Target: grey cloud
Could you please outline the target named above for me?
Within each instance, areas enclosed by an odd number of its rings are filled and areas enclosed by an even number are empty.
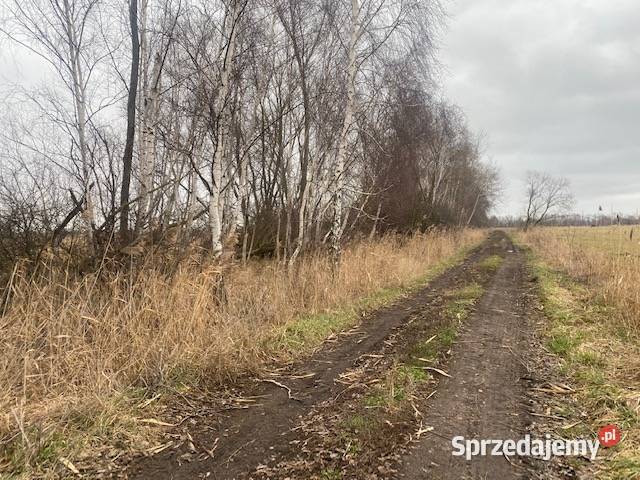
[[[449,5],[453,11],[449,29],[444,38],[443,61],[447,68],[444,83],[445,94],[466,111],[472,128],[489,136],[487,153],[501,167],[507,184],[506,196],[499,213],[517,213],[520,207],[522,178],[526,170],[537,169],[567,176],[572,182],[577,199],[577,209],[589,212],[597,202],[608,204],[614,210],[634,212],[640,207],[640,136],[637,132],[640,118],[640,30],[636,27],[640,14],[640,2],[633,0],[459,0]]]

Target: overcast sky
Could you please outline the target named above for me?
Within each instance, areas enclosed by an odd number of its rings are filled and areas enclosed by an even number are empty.
[[[442,80],[445,95],[465,110],[472,129],[485,134],[486,156],[494,161],[501,170],[505,186],[503,202],[495,211],[499,214],[516,214],[522,211],[524,173],[533,169],[568,177],[576,198],[577,212],[594,213],[601,204],[606,213],[611,210],[632,213],[640,211],[640,0],[446,0],[450,17],[449,26],[442,39],[441,59],[445,68]]]

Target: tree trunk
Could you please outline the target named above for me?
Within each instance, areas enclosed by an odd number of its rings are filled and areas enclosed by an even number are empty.
[[[143,89],[142,93],[143,99],[141,107],[142,113],[140,128],[140,139],[139,146],[140,184],[138,214],[136,220],[136,236],[142,231],[149,217],[151,201],[150,192],[152,185],[157,152],[156,129],[158,121],[159,107],[160,80],[163,60],[159,52],[155,55],[150,77],[148,73],[147,44],[146,33],[143,27],[141,34],[141,49],[143,81]],[[143,0],[143,14],[140,18],[142,22],[146,23],[146,14],[147,0]]]
[[[344,119],[340,136],[333,181],[333,193],[332,197],[333,207],[333,215],[330,238],[334,271],[338,268],[341,255],[341,246],[344,192],[344,173],[346,161],[346,152],[348,145],[348,135],[352,124],[356,101],[355,82],[357,70],[356,57],[356,46],[359,34],[359,0],[351,0],[351,37],[349,47],[349,53],[347,95]]]
[[[126,140],[123,158],[123,174],[120,199],[121,208],[120,227],[120,234],[123,242],[129,242],[129,234],[130,190],[132,163],[135,134],[136,108],[136,100],[138,83],[139,61],[140,46],[139,41],[138,25],[137,0],[130,0],[129,16],[131,32],[132,60],[131,64],[129,88],[127,106],[127,125]]]
[[[223,203],[221,199],[222,168],[225,152],[225,141],[226,131],[228,127],[226,115],[225,103],[230,90],[230,78],[235,51],[236,33],[236,23],[238,19],[238,1],[232,1],[233,5],[225,17],[224,38],[228,42],[224,52],[222,69],[219,88],[214,102],[215,112],[219,119],[217,127],[217,143],[212,168],[211,189],[209,200],[210,227],[212,242],[212,255],[215,259],[220,257],[223,249],[222,238],[222,225]]]
[[[466,223],[466,227],[470,225],[477,208],[478,203],[481,196],[481,193],[479,192],[476,197],[474,204],[474,205]]]
[[[300,76],[300,82],[303,99],[304,119],[303,140],[300,165],[300,182],[298,200],[298,229],[295,246],[289,261],[291,267],[303,249],[305,232],[305,217],[309,192],[309,163],[310,155],[309,148],[311,123],[310,112],[310,104],[306,73],[306,65],[301,51],[295,35],[295,22],[292,26],[291,38],[293,45],[294,53]],[[295,16],[292,15],[292,21],[295,21]]]
[[[182,249],[186,251],[191,240],[191,229],[195,216],[196,212],[197,194],[196,190],[197,186],[197,175],[194,169],[191,169],[188,176],[188,189],[186,205],[186,215],[184,223],[182,227],[181,239]]]
[[[376,216],[374,220],[372,228],[369,235],[369,240],[373,240],[374,239],[377,232],[377,227],[379,220],[381,211],[382,203],[383,202],[379,202],[377,208]]]
[[[239,233],[245,226],[245,202],[247,195],[247,155],[241,155],[241,137],[239,121],[236,127],[235,162],[237,170],[237,187],[235,195],[235,201],[233,201],[231,211],[231,223],[229,231],[229,240],[228,245],[235,249],[239,243]]]
[[[91,191],[91,169],[86,138],[87,109],[84,76],[79,56],[77,37],[72,22],[73,14],[68,0],[64,0],[65,26],[71,62],[71,68],[73,79],[73,95],[76,118],[76,124],[81,161],[83,200],[83,209],[81,215],[83,221],[87,246],[90,255],[94,254],[94,241],[93,237],[94,219],[94,206]]]

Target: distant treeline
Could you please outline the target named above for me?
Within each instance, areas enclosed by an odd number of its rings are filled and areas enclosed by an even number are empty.
[[[587,215],[581,214],[572,214],[556,215],[545,220],[542,225],[557,226],[591,226],[636,225],[640,224],[640,214],[631,215],[619,214],[612,214]],[[509,216],[491,216],[487,223],[492,227],[525,227],[525,217]]]

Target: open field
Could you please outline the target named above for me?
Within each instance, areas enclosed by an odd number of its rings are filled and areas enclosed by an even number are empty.
[[[640,256],[640,225],[617,225],[613,226],[589,227],[546,227],[540,230],[533,230],[532,232],[544,233],[545,237],[561,240],[575,248],[581,248],[607,252],[614,255],[631,256]]]
[[[591,475],[599,479],[640,479],[640,313],[638,306],[638,284],[640,277],[639,247],[637,240],[629,240],[631,227],[612,227],[584,228],[540,228],[527,233],[519,232],[514,236],[531,248],[530,261],[537,281],[541,307],[547,320],[540,329],[553,370],[572,390],[550,401],[549,413],[556,419],[551,428],[559,435],[573,437],[593,436],[602,425],[617,424],[623,433],[623,441],[605,454],[602,460],[581,469],[583,475]]]
[[[570,275],[591,285],[601,297],[602,302],[616,307],[621,313],[611,320],[630,332],[638,333],[640,329],[640,256],[640,226],[613,226],[609,227],[547,227],[535,229],[528,232],[518,232],[515,237],[538,252],[554,267],[566,272]]]

